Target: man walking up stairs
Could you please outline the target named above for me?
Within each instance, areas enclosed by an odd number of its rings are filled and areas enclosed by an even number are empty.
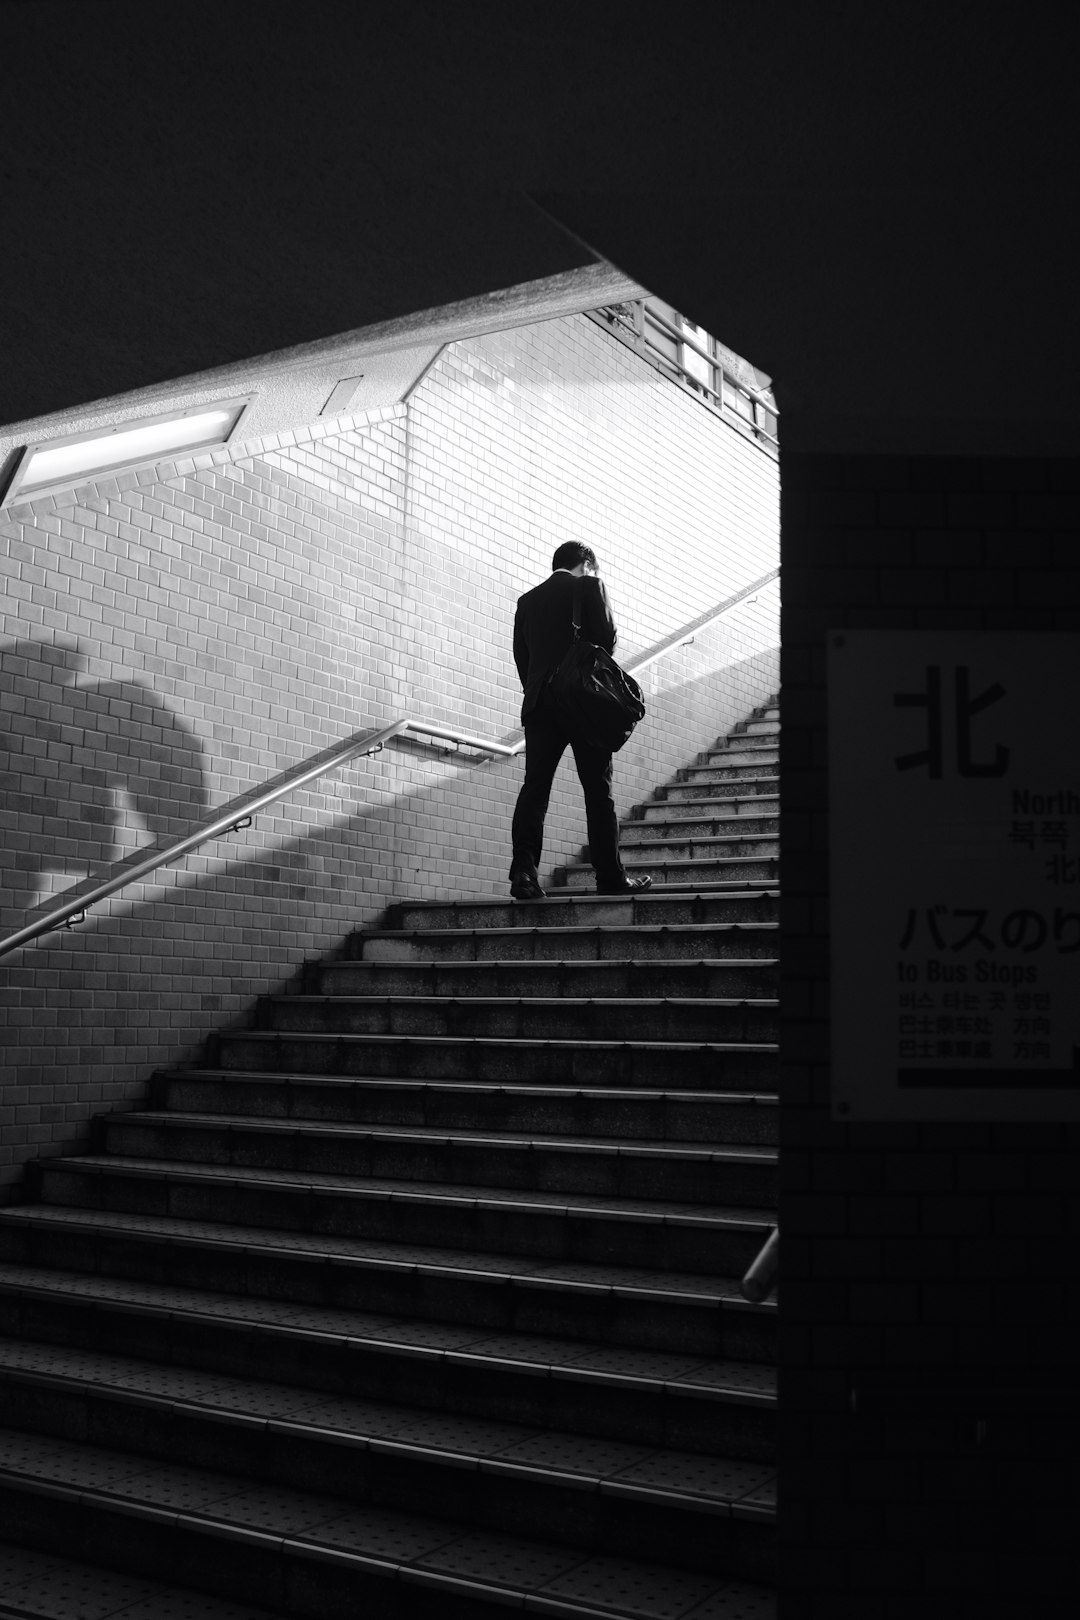
[[[95,1617],[415,1616],[538,1615],[763,1620],[774,1608],[774,1299],[750,1303],[738,1286],[776,1221],[778,711],[773,700],[633,813],[621,836],[626,871],[653,877],[651,891],[596,896],[589,863],[572,864],[546,900],[402,903],[332,960],[308,966],[299,992],[265,998],[251,1028],[216,1036],[203,1067],[155,1075],[146,1108],[99,1119],[95,1152],[36,1164],[27,1201],[0,1214],[0,1613],[55,1616],[57,1583],[83,1594]]]

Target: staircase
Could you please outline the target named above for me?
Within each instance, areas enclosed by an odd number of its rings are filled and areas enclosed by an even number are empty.
[[[622,833],[626,868],[652,874],[653,890],[635,897],[596,897],[587,863],[570,864],[547,900],[396,904],[383,928],[352,937],[339,958],[308,966],[297,992],[265,998],[251,1027],[214,1037],[202,1068],[155,1074],[146,1108],[99,1118],[94,1152],[33,1165],[30,1202],[0,1212],[0,1616],[72,1614],[41,1590],[91,1593],[95,1618],[438,1617],[492,1614],[762,1620],[774,1613],[774,1300],[749,1304],[737,1287],[776,1219],[778,712],[774,698],[635,811]]]

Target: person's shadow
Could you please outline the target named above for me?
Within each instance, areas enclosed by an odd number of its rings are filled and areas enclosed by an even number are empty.
[[[182,835],[208,804],[203,747],[192,731],[150,687],[137,680],[85,680],[89,659],[76,644],[28,641],[0,646],[0,800],[4,830],[0,842],[0,908],[12,926],[53,887],[45,882],[46,874],[72,874],[73,881],[97,875],[139,844]]]

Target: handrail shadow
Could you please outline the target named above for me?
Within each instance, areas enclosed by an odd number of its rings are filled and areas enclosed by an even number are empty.
[[[512,743],[482,738],[442,724],[406,716],[381,729],[357,733],[284,771],[270,780],[235,797],[225,808],[199,820],[183,838],[166,842],[161,838],[114,863],[107,877],[89,876],[65,890],[62,903],[46,901],[31,910],[22,928],[0,940],[0,957],[84,917],[88,908],[124,887],[176,861],[204,843],[250,824],[255,814],[284,797],[359,758],[379,751],[391,740],[405,741],[405,733],[454,745],[454,753],[465,747],[488,757],[514,757],[525,749],[523,733]],[[632,675],[692,638],[779,577],[779,567],[706,612],[625,666]]]

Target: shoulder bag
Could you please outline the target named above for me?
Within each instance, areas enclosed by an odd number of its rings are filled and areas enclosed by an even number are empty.
[[[573,595],[573,642],[547,682],[558,710],[573,738],[580,742],[612,752],[622,749],[645,712],[645,705],[639,684],[602,647],[581,637],[581,597],[583,579],[575,579]]]

